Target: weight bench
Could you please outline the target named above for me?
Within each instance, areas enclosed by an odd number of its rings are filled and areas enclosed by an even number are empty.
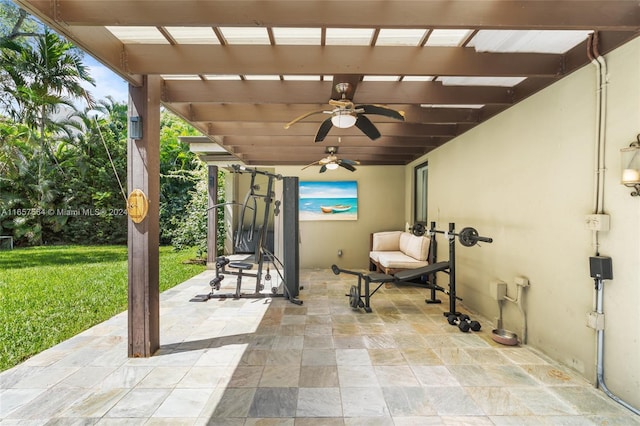
[[[344,273],[358,276],[358,284],[351,286],[348,294],[345,295],[349,297],[349,305],[354,309],[363,308],[368,313],[372,312],[370,305],[370,299],[384,283],[398,283],[415,284],[410,281],[426,275],[431,275],[437,272],[446,271],[450,268],[450,263],[447,261],[436,263],[419,268],[400,271],[392,275],[373,272],[374,273],[364,273],[342,269],[335,264],[331,266],[333,273],[337,275]],[[433,283],[427,283],[424,287],[430,289],[448,293],[445,289]],[[371,292],[371,284],[378,284],[375,289]],[[362,293],[364,283],[364,296]]]

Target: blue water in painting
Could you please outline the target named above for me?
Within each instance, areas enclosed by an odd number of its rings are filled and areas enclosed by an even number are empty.
[[[357,213],[357,198],[300,198],[299,205],[299,209],[300,213],[304,212],[313,213],[321,213],[321,206],[347,205],[352,206],[350,210],[343,212],[351,215]],[[337,215],[341,213],[333,213]]]

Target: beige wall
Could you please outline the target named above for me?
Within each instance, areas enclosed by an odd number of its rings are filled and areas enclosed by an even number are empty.
[[[298,176],[300,180],[316,181],[355,180],[358,184],[358,221],[300,221],[300,268],[328,268],[334,263],[344,268],[353,268],[366,269],[368,265],[368,257],[370,233],[385,230],[404,229],[404,207],[405,195],[403,190],[405,171],[404,166],[358,166],[356,172],[350,172],[342,168],[320,174],[318,166],[303,170],[299,167],[290,166],[286,167],[276,167],[276,172],[285,176]],[[338,249],[343,251],[342,257],[338,257]]]
[[[425,160],[429,160],[429,218],[445,229],[449,221],[457,223],[456,229],[472,225],[483,235],[494,237],[494,243],[470,248],[457,246],[457,285],[465,305],[491,319],[498,315],[497,303],[489,297],[489,282],[498,279],[507,281],[509,296],[516,297],[515,276],[526,276],[531,284],[524,300],[528,318],[528,343],[577,371],[591,381],[595,380],[596,332],[586,326],[586,315],[595,309],[594,285],[589,273],[588,258],[595,253],[591,232],[585,229],[584,216],[593,212],[594,155],[596,96],[595,67],[588,66],[409,165],[405,180],[405,221],[411,221],[412,168]],[[609,76],[606,145],[605,212],[611,215],[611,231],[600,233],[600,255],[612,256],[614,280],[605,282],[604,305],[606,319],[605,340],[605,380],[610,390],[636,407],[640,406],[640,308],[640,197],[630,197],[630,190],[620,184],[620,149],[627,146],[640,132],[640,43],[638,39],[608,55]],[[522,334],[522,320],[514,304],[505,304],[504,327]],[[446,245],[440,244],[439,260],[447,259]]]

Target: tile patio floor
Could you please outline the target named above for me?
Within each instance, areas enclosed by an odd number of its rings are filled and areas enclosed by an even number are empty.
[[[334,276],[329,270],[301,270],[301,307],[280,298],[269,299],[211,300],[205,303],[189,302],[194,295],[208,293],[213,271],[207,271],[161,295],[161,348],[155,356],[145,359],[127,359],[127,313],[116,316],[0,374],[0,425],[16,425],[415,425],[640,425],[640,418],[615,403],[583,379],[528,347],[509,347],[496,344],[490,339],[491,324],[480,319],[484,327],[480,332],[463,333],[448,324],[441,313],[449,307],[444,294],[442,305],[425,305],[426,290],[404,286],[382,289],[372,297],[373,314],[350,309],[345,294],[355,277],[347,275]],[[233,286],[236,280],[229,276],[225,285]]]

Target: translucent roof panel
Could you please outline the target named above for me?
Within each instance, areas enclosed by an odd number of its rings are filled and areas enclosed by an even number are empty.
[[[592,31],[584,30],[579,31],[575,30],[533,30],[529,31],[521,30],[482,30],[475,35],[468,46],[473,47],[479,52],[522,52],[563,54],[580,43],[585,40]]]
[[[426,33],[426,29],[392,29],[382,28],[379,32],[376,44],[378,46],[418,46]]]
[[[283,79],[285,80],[294,81],[320,81],[320,76],[318,75],[283,75]]]
[[[403,76],[403,81],[432,81],[434,78],[434,76]]]
[[[462,45],[467,38],[474,31],[466,29],[437,29],[432,31],[427,41],[426,46],[446,46],[453,47]]]
[[[263,81],[270,80],[270,81],[275,80],[280,80],[280,76],[278,75],[245,75],[245,79],[248,80],[259,80]]]
[[[205,80],[239,80],[241,79],[239,75],[228,75],[219,74],[215,75],[204,75]]]
[[[185,75],[175,74],[171,74],[169,75],[161,75],[161,77],[165,80],[200,80],[200,77],[197,75]]]
[[[399,76],[393,76],[373,75],[366,75],[363,77],[363,81],[399,81]]]
[[[442,81],[443,85],[456,86],[491,86],[514,87],[526,79],[525,77],[461,77],[453,76],[451,77],[439,77],[438,80]]]
[[[373,34],[373,29],[353,28],[327,28],[326,33],[326,45],[370,45]]]
[[[285,45],[320,45],[321,41],[321,28],[294,28],[274,27],[273,32],[276,44]]]
[[[211,27],[164,27],[174,39],[180,44],[221,44]]]
[[[122,42],[126,44],[169,44],[166,38],[154,27],[119,26],[108,26],[107,29]]]
[[[221,27],[219,28],[228,44],[262,44],[269,45],[270,42],[266,28],[262,27]]]

